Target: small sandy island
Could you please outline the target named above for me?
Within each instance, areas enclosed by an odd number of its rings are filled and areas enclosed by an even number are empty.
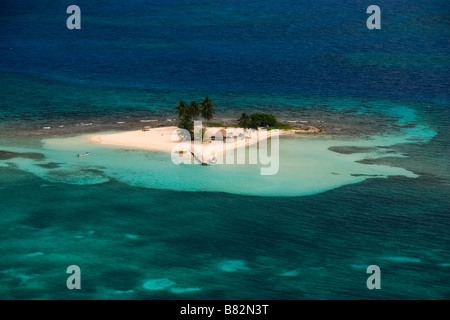
[[[229,127],[210,127],[206,128],[203,142],[198,141],[194,142],[183,140],[180,128],[173,126],[168,127],[148,128],[140,130],[120,132],[116,133],[100,134],[89,137],[89,142],[97,144],[111,145],[161,151],[171,153],[175,152],[181,155],[195,158],[203,163],[208,163],[211,159],[232,148],[240,148],[260,142],[272,137],[289,134],[302,133],[316,133],[320,131],[315,128],[310,128],[302,130],[293,129],[291,130],[246,130],[241,128]]]

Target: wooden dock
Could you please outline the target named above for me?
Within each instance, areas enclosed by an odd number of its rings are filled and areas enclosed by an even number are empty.
[[[203,161],[202,158],[203,157],[200,157],[193,152],[191,149],[190,152],[194,159],[198,161],[202,165],[206,166],[210,164],[208,163]]]

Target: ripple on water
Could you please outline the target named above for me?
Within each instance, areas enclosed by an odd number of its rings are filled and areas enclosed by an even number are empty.
[[[188,288],[184,288],[174,287],[169,289],[170,292],[175,293],[181,294],[182,293],[187,293],[199,291],[202,289],[197,287]]]
[[[144,288],[148,290],[163,290],[176,284],[175,282],[169,279],[165,278],[159,278],[157,279],[150,279],[146,281],[143,285]]]
[[[391,262],[404,263],[421,263],[422,261],[421,259],[412,257],[400,256],[388,256],[386,257],[382,257],[383,260],[386,260]]]
[[[246,262],[242,260],[225,260],[219,264],[219,268],[223,271],[228,272],[234,272],[246,270],[249,268],[246,266]]]

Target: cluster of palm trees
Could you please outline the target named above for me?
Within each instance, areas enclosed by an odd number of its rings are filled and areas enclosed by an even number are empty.
[[[176,109],[179,119],[181,120],[178,127],[186,130],[193,136],[194,125],[193,120],[197,120],[200,115],[204,120],[209,121],[213,119],[215,111],[213,101],[208,97],[202,99],[200,103],[194,101],[190,102],[189,104],[183,101],[179,101],[177,104]]]

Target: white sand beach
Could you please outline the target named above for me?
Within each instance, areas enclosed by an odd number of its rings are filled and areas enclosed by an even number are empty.
[[[139,130],[105,134],[100,134],[89,137],[89,142],[96,144],[100,144],[130,147],[161,151],[167,152],[171,152],[178,142],[171,140],[172,134],[178,130],[176,126],[170,127],[152,128],[148,131]]]
[[[241,128],[229,127],[231,128],[220,127],[206,128],[204,143],[187,141],[182,141],[180,129],[174,126],[169,127],[149,128],[148,131],[140,130],[94,135],[88,138],[90,143],[147,149],[172,153],[184,150],[187,156],[191,156],[190,151],[196,154],[203,161],[207,161],[232,148],[239,148],[260,142],[272,137],[282,135],[295,133],[297,131],[289,130],[245,130]],[[227,143],[222,143],[222,136],[227,136]],[[201,154],[198,150],[201,145]]]

